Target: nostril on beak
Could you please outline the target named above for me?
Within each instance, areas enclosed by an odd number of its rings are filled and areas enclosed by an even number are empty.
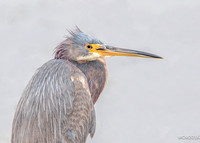
[[[106,46],[104,45],[100,46],[102,47],[95,49],[98,50],[106,50]]]
[[[98,50],[106,50],[103,48],[97,48],[99,49],[95,49]]]

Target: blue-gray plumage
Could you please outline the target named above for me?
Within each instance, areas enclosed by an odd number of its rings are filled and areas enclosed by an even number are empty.
[[[95,131],[95,121],[96,123],[94,105],[103,89],[107,78],[107,72],[104,58],[110,56],[133,56],[157,58],[161,58],[161,57],[148,53],[137,51],[117,48],[105,45],[99,40],[82,32],[77,28],[74,32],[70,32],[71,35],[64,41],[56,47],[55,55],[55,59],[50,60],[37,70],[25,89],[18,104],[13,122],[12,133],[12,143],[84,143],[86,140],[89,133],[92,138]]]

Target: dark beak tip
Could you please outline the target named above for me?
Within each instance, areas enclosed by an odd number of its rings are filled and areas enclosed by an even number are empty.
[[[163,57],[157,56],[154,58],[159,59],[165,59]]]

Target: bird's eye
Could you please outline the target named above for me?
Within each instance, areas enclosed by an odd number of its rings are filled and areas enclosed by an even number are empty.
[[[88,44],[86,47],[89,49],[90,49],[94,48],[92,46]]]

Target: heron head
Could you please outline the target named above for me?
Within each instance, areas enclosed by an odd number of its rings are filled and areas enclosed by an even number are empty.
[[[152,58],[156,58],[160,59],[163,58],[156,55],[145,52],[135,50],[125,49],[115,47],[107,45],[102,42],[96,38],[92,36],[88,35],[84,33],[77,27],[75,31],[68,31],[70,32],[70,36],[68,36],[66,40],[61,43],[56,49],[56,54],[55,58],[60,59],[66,59],[75,61],[80,62],[84,62],[96,60],[101,57],[106,58],[104,57],[117,56],[128,56],[137,57]]]

